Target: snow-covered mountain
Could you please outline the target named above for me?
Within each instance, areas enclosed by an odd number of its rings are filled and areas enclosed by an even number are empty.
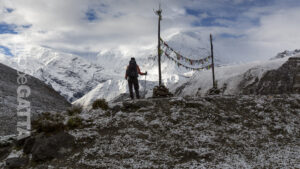
[[[284,58],[275,59],[263,62],[255,62],[237,65],[218,67],[215,70],[215,74],[218,88],[222,94],[228,95],[247,94],[274,94],[291,93],[296,92],[291,90],[296,77],[300,72],[299,67],[296,62],[288,58],[290,57],[282,57]],[[208,71],[196,72],[192,77],[185,81],[181,81],[171,86],[171,91],[175,93],[178,96],[203,96],[207,94],[212,87],[212,74],[211,70],[206,70]],[[300,54],[296,55],[291,55],[295,58],[300,58]],[[272,88],[272,91],[265,89],[267,88]]]
[[[218,84],[218,88],[221,90],[222,94],[229,95],[234,95],[239,94],[244,91],[243,87],[251,88],[252,91],[251,85],[257,84],[264,75],[271,70],[276,70],[280,68],[284,63],[286,63],[289,57],[285,57],[283,58],[275,59],[262,62],[254,62],[235,65],[221,66],[216,67],[215,71],[216,79]],[[212,74],[211,70],[205,70],[198,72],[191,72],[192,77],[181,78],[180,80],[180,75],[175,75],[174,71],[172,83],[168,83],[169,87],[174,94],[178,96],[205,96],[212,87]],[[73,103],[85,106],[86,107],[93,103],[97,98],[106,98],[110,100],[122,93],[128,92],[126,80],[121,80],[119,81],[109,81],[108,83],[99,85],[93,90],[75,102]],[[152,89],[155,83],[155,81],[150,82],[148,81],[147,89]],[[144,81],[141,81],[140,84],[142,92],[144,89]],[[148,90],[146,97],[151,97],[152,91]],[[170,68],[165,67],[163,75],[167,75],[164,73],[173,68]],[[164,64],[169,65],[173,64],[166,61]],[[288,72],[282,72],[285,74]]]
[[[102,73],[103,68],[96,64],[90,62],[81,57],[75,55],[59,52],[49,49],[41,47],[32,47],[24,53],[3,61],[5,65],[6,64],[19,70],[23,70],[27,73],[41,80],[52,87],[69,101],[75,100],[81,97],[86,93],[94,88],[97,84],[105,81],[109,79],[106,75]],[[22,64],[23,61],[26,64]]]
[[[128,64],[130,56],[125,56],[119,51],[108,51],[110,52],[99,53],[96,57],[100,66],[104,68],[103,72],[112,75],[112,79],[104,83],[100,83],[98,86],[81,98],[74,102],[74,104],[79,104],[84,106],[88,106],[95,100],[99,98],[104,98],[108,100],[111,100],[123,93],[128,93],[127,81],[124,78],[126,67]],[[208,49],[199,48],[199,43],[204,45],[203,40],[194,34],[190,33],[183,32],[175,35],[169,38],[164,39],[170,46],[179,51],[182,55],[187,56],[193,59],[199,58],[199,52],[201,57],[203,58],[209,55]],[[145,84],[145,77],[140,77],[140,89],[143,93],[146,86],[146,93],[144,93],[147,97],[151,97],[153,87],[158,84],[158,71],[156,54],[157,52],[155,48],[148,50],[146,50],[136,57],[137,62],[140,67],[142,71],[148,71],[148,76],[146,77],[147,82]],[[193,75],[194,71],[187,70],[183,67],[179,67],[172,61],[163,56],[161,68],[162,68],[163,83],[168,86],[187,79]]]
[[[283,52],[278,53],[275,57],[271,58],[271,60],[277,59],[281,58],[294,56],[300,54],[300,49],[297,49],[293,51],[289,51],[287,50]]]
[[[72,102],[91,92],[87,97],[105,98],[109,100],[113,99],[116,96],[128,91],[124,77],[126,67],[131,57],[135,57],[142,71],[148,71],[147,82],[147,89],[153,88],[153,86],[157,83],[158,77],[156,51],[155,47],[143,51],[135,56],[129,55],[117,49],[98,53],[97,56],[92,59],[85,59],[85,57],[65,53],[42,47],[35,47],[26,48],[26,51],[19,50],[15,57],[0,58],[1,62],[14,68],[25,72],[38,78],[47,84],[51,86],[69,101]],[[165,39],[168,43],[182,54],[194,58],[198,55],[199,52],[203,52],[202,48],[198,50],[199,44],[203,44],[201,39],[192,34],[182,32]],[[173,84],[177,82],[185,79],[193,74],[193,72],[177,66],[171,61],[163,57],[162,62],[163,82],[167,85]],[[144,90],[145,81],[141,81],[141,90]],[[141,77],[140,80],[144,80],[145,77]],[[25,64],[20,64],[21,62],[25,62]],[[82,100],[87,100],[83,98]]]
[[[140,91],[147,89],[147,96],[151,96],[151,89],[158,84],[157,52],[155,47],[143,50],[134,56],[126,53],[120,49],[99,52],[95,57],[83,57],[72,54],[65,53],[42,47],[32,47],[23,52],[19,52],[13,57],[0,57],[0,61],[5,64],[34,76],[51,86],[69,101],[77,104],[86,105],[99,98],[103,98],[111,100],[123,93],[128,93],[126,80],[124,78],[125,70],[131,57],[136,57],[137,62],[142,71],[148,71],[147,82],[145,87],[145,77],[140,77]],[[176,88],[191,83],[194,87],[189,88],[190,92],[194,94],[201,88],[200,93],[205,93],[210,87],[212,82],[210,70],[196,73],[177,66],[174,62],[169,60],[165,57],[162,57],[163,84],[170,86],[176,94]],[[167,43],[183,55],[194,59],[204,57],[209,55],[209,42],[198,33],[185,32],[181,32],[164,39]],[[240,76],[251,68],[253,72],[263,73],[267,70],[278,68],[284,61],[276,60],[260,63],[251,63],[238,65],[218,67],[216,70],[216,75],[219,85],[227,84],[227,92],[233,91],[237,84],[236,79],[240,79],[243,77],[234,78]],[[224,63],[221,59],[217,57],[217,65],[221,65]],[[293,52],[284,52],[290,56],[296,54],[297,50]],[[20,63],[25,62],[25,64]]]

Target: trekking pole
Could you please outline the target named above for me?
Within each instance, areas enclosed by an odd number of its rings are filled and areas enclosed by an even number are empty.
[[[145,82],[144,93],[144,97],[146,97],[146,81],[147,73],[145,76]]]

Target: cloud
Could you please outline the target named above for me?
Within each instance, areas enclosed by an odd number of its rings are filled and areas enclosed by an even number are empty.
[[[244,36],[238,39],[230,40],[232,45],[240,48],[233,52],[232,51],[233,55],[240,56],[246,58],[250,58],[248,60],[264,60],[275,55],[277,53],[281,51],[299,49],[300,34],[299,30],[300,24],[298,21],[300,17],[300,7],[296,7],[294,8],[282,9],[273,11],[260,17],[259,25],[244,30],[237,30],[237,32],[243,32]],[[229,45],[225,45],[226,41],[227,40],[223,40],[224,45],[229,49],[233,48]]]
[[[88,53],[94,53],[118,49],[129,55],[135,55],[143,50],[156,47],[157,38],[157,17],[152,10],[158,7],[158,0],[104,0],[100,1],[90,0],[12,0],[1,0],[0,5],[0,22],[9,25],[16,25],[17,28],[13,29],[18,34],[0,34],[0,45],[10,47],[17,46],[21,48],[34,45],[47,47],[62,51],[84,55]],[[300,39],[297,29],[299,26],[297,21],[299,6],[296,0],[187,0],[161,0],[163,9],[162,36],[167,38],[180,32],[195,31],[208,36],[211,32],[215,35],[216,49],[220,56],[229,60],[242,60],[265,59],[273,55],[281,50],[297,48],[297,43]]]

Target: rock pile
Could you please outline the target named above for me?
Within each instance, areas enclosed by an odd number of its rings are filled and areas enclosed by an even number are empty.
[[[217,95],[221,93],[221,90],[215,87],[211,88],[208,92],[207,95]]]
[[[173,95],[173,94],[169,92],[168,88],[167,88],[163,85],[159,85],[161,86],[155,86],[153,90],[153,98],[159,98],[172,97]]]

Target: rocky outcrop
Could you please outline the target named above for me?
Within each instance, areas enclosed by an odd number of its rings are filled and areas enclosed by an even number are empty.
[[[297,73],[294,79],[294,82],[293,91],[297,92],[295,93],[300,93],[300,58],[296,58],[295,57],[294,62],[296,62],[297,66]]]
[[[253,77],[251,78],[255,78],[251,84],[247,84],[250,80],[246,78],[243,79],[245,80],[240,83],[241,93],[244,94],[260,94],[264,95],[271,94],[300,94],[300,89],[299,91],[300,83],[299,79],[300,73],[300,57],[291,57],[287,62],[282,65],[279,69],[267,71],[260,79],[257,77]]]
[[[17,91],[19,87],[23,85],[18,83],[18,79],[20,77],[17,72],[18,71],[6,66],[0,63],[0,136],[13,134],[16,133],[17,115],[17,108],[20,102],[18,102],[18,96]],[[33,116],[39,112],[46,111],[61,111],[65,109],[71,105],[59,94],[53,89],[34,77],[26,75],[26,81],[23,79],[19,79],[19,80],[24,80],[26,86],[28,86],[30,90],[30,95],[23,99],[30,103],[31,113]],[[23,90],[23,95],[25,95]]]

